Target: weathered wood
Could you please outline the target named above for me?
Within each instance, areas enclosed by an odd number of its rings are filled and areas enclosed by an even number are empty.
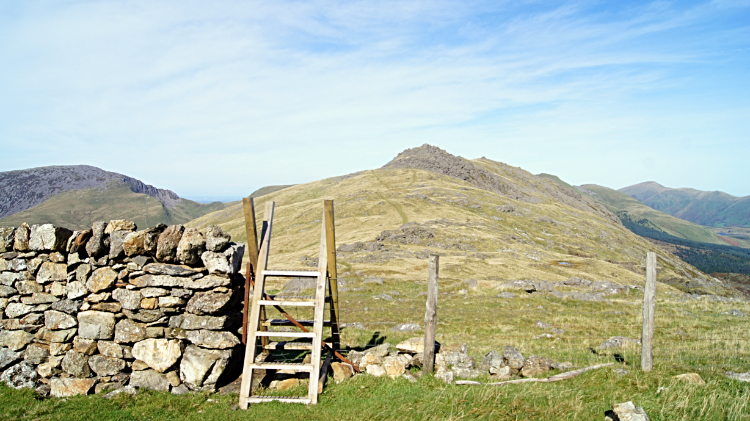
[[[592,366],[560,374],[546,378],[530,378],[511,380],[502,382],[486,383],[482,383],[474,381],[456,381],[456,385],[498,385],[517,384],[535,382],[550,383],[570,379],[589,371],[606,367],[612,366],[616,363],[606,363]]]
[[[258,305],[253,305],[248,321],[248,343],[245,350],[245,356],[244,361],[239,404],[242,409],[247,409],[251,389],[253,372],[251,365],[254,364],[256,356],[256,333],[259,328],[260,320],[260,311],[262,307]],[[262,299],[264,292],[265,278],[261,271],[267,269],[273,218],[274,206],[274,202],[270,201],[266,204],[260,251],[257,262],[259,275],[256,280],[253,290],[253,301],[257,302]]]
[[[326,236],[327,260],[328,264],[327,267],[329,279],[329,292],[332,302],[330,308],[331,333],[332,345],[334,350],[340,349],[339,305],[338,300],[337,275],[336,249],[335,232],[334,208],[333,200],[324,200],[324,216]]]
[[[242,343],[247,345],[247,320],[249,315],[250,289],[250,284],[257,271],[258,247],[257,233],[254,202],[254,198],[243,198],[243,208],[246,226],[248,258],[248,263],[246,271],[245,288],[244,293],[243,330]],[[266,317],[266,313],[265,309],[261,309],[260,315],[261,321],[265,321]],[[269,339],[263,338],[263,346],[267,345]],[[261,330],[266,330],[265,326],[261,325]]]
[[[643,317],[643,326],[641,342],[642,347],[641,358],[641,366],[642,370],[648,372],[652,370],[653,366],[653,356],[652,352],[655,318],[655,299],[657,271],[657,257],[655,252],[648,252],[646,266],[646,282],[644,290]]]
[[[327,355],[321,368],[320,374],[318,382],[318,394],[321,394],[327,380],[328,374],[329,369],[333,354],[333,350],[329,348],[328,349]]]
[[[315,302],[322,304],[314,307],[314,322],[313,331],[317,334],[312,338],[313,345],[311,353],[311,362],[315,368],[310,375],[308,396],[312,404],[316,404],[318,396],[318,382],[320,373],[322,340],[324,309],[324,300],[326,293],[326,286],[328,262],[327,263],[326,228],[325,223],[321,226],[321,236],[319,254],[318,270],[320,273],[317,281]],[[324,208],[322,219],[326,218]]]
[[[434,358],[435,340],[437,317],[438,286],[439,272],[439,256],[432,254],[429,258],[428,273],[428,292],[426,304],[425,323],[423,370],[424,373],[432,373],[434,369]]]

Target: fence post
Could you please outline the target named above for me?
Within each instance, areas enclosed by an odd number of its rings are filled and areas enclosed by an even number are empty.
[[[641,358],[641,364],[642,370],[648,372],[652,370],[653,366],[653,356],[652,351],[654,330],[655,318],[655,300],[657,269],[657,257],[655,252],[648,252],[646,262],[646,281],[644,291],[643,316],[643,326],[641,342],[642,343]]]
[[[436,315],[438,296],[438,283],[439,261],[439,256],[432,254],[429,258],[428,292],[426,304],[423,364],[423,374],[432,373],[434,368],[434,357],[436,326],[437,319]]]

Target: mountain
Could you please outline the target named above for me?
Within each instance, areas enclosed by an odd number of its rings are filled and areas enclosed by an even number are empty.
[[[51,223],[73,229],[88,228],[95,220],[126,219],[134,221],[141,228],[153,226],[159,223],[172,224],[183,223],[207,213],[223,209],[228,205],[219,202],[203,204],[181,198],[174,192],[148,185],[135,178],[85,165],[70,166],[52,166],[5,172],[0,172],[0,191],[2,195],[0,202],[0,225],[15,226],[23,222],[31,224],[42,223]]]
[[[682,219],[701,225],[716,227],[741,227],[750,228],[750,196],[738,197],[719,191],[708,192],[689,188],[667,188],[655,182],[651,181],[623,188],[619,191],[632,197],[652,208]]]
[[[734,294],[719,283],[660,247],[635,234],[622,225],[618,217],[591,196],[542,176],[537,176],[519,168],[485,158],[470,160],[455,156],[433,146],[425,145],[403,152],[381,168],[293,186],[256,198],[256,219],[261,220],[265,201],[276,201],[273,234],[269,267],[302,270],[317,259],[323,199],[334,199],[339,272],[343,276],[370,276],[403,279],[425,279],[429,253],[441,254],[440,281],[455,286],[457,280],[478,279],[484,282],[531,279],[560,281],[575,277],[634,285],[643,284],[646,251],[656,251],[660,258],[659,280],[686,291]],[[238,241],[246,241],[242,204],[237,204],[221,211],[205,215],[186,224],[197,229],[218,223]]]

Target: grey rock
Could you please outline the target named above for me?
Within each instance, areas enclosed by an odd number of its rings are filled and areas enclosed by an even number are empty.
[[[11,227],[0,227],[0,253],[3,253],[13,251],[13,244],[15,240],[15,228]]]
[[[45,326],[47,329],[54,330],[68,329],[77,326],[77,320],[69,314],[55,310],[49,310],[44,313],[45,322]]]
[[[18,252],[22,252],[29,251],[29,246],[30,228],[28,224],[23,223],[18,227],[16,228],[14,238],[14,250]]]
[[[36,251],[44,251],[48,250],[52,251],[65,252],[68,240],[73,233],[72,231],[61,227],[56,227],[51,224],[45,224],[41,225],[35,225],[31,227],[29,243],[29,249]]]
[[[152,275],[148,274],[139,277],[134,280],[133,283],[137,288],[156,287],[183,287],[184,283],[190,279],[166,275]]]
[[[192,390],[206,390],[207,385],[211,391],[215,386],[216,382],[226,367],[227,363],[232,355],[231,351],[206,350],[196,346],[192,345],[187,347],[180,364],[180,380],[186,384],[186,386]]]
[[[109,233],[109,251],[108,258],[111,260],[118,260],[125,257],[124,248],[124,243],[125,239],[131,232],[123,230],[119,230],[117,231],[113,231]]]
[[[0,382],[4,382],[10,387],[17,389],[26,388],[36,388],[38,385],[39,375],[33,367],[25,362],[21,362],[12,366],[3,372],[0,376]]]
[[[504,365],[504,361],[502,356],[496,351],[492,350],[484,356],[478,368],[482,370],[491,374],[497,374]]]
[[[125,255],[129,257],[139,255],[143,255],[147,253],[145,241],[146,241],[146,231],[138,231],[136,232],[132,232],[126,235],[123,242],[123,250]]]
[[[172,388],[171,393],[174,395],[184,395],[190,392],[189,388],[183,384],[178,385],[180,386],[174,387]]]
[[[215,288],[220,287],[229,287],[231,284],[231,280],[224,276],[212,275],[205,276],[195,280],[190,279],[186,279],[183,284],[183,288],[188,288],[192,290],[203,290]]]
[[[574,366],[571,362],[556,362],[551,365],[552,370],[553,369],[554,369],[562,371],[567,371],[571,370]]]
[[[152,310],[148,310],[142,309],[138,311],[123,309],[123,314],[130,319],[140,322],[146,323],[150,323],[155,322],[165,316],[161,309]]]
[[[9,265],[9,269],[16,272],[27,271],[28,267],[26,259],[22,258],[15,258],[10,261]]]
[[[61,312],[69,314],[73,314],[78,312],[82,304],[81,301],[72,300],[68,299],[64,299],[56,302],[52,304],[51,309]]]
[[[132,353],[135,358],[144,362],[158,372],[163,373],[177,362],[182,355],[184,347],[181,341],[177,340],[159,339],[147,339],[134,344]]]
[[[143,271],[155,275],[185,276],[191,276],[200,273],[200,271],[185,265],[181,265],[158,263],[150,263],[143,267]]]
[[[619,349],[625,347],[634,347],[640,345],[640,340],[628,338],[620,336],[616,336],[610,338],[598,346],[598,350],[606,350]]]
[[[503,352],[503,365],[511,366],[511,371],[514,375],[518,373],[524,365],[525,361],[525,358],[518,350],[511,346],[505,346]]]
[[[125,369],[126,365],[125,361],[121,359],[107,357],[103,355],[93,355],[88,359],[89,367],[99,376],[112,376],[117,374],[121,371]]]
[[[190,330],[197,330],[201,329],[212,330],[221,330],[227,328],[229,323],[229,319],[228,316],[200,316],[188,313],[170,317],[169,327]]]
[[[642,407],[637,407],[631,402],[624,402],[626,403],[617,404],[613,405],[613,412],[616,417],[619,421],[650,421],[650,419]]]
[[[472,379],[480,376],[484,373],[482,371],[475,369],[460,367],[455,367],[451,370],[454,374],[454,377],[458,378],[467,379]]]
[[[527,358],[520,372],[521,375],[525,377],[529,377],[537,375],[542,374],[548,371],[552,368],[553,361],[550,359],[532,355]]]
[[[85,296],[88,292],[88,291],[84,283],[80,281],[74,281],[67,284],[65,288],[67,298],[72,300],[78,298]]]
[[[77,316],[79,325],[78,334],[81,338],[88,339],[101,339],[105,340],[112,339],[114,335],[115,321],[115,315],[109,312],[91,311],[79,312]]]
[[[64,357],[60,356],[54,356],[49,358],[47,362],[42,363],[37,366],[37,370],[38,374],[42,377],[47,378],[54,376],[61,373],[61,364]]]
[[[454,382],[455,376],[453,372],[453,371],[438,370],[435,374],[435,378],[439,379],[448,384],[452,384]]]
[[[141,301],[143,297],[139,291],[135,290],[130,290],[122,288],[116,288],[112,293],[112,298],[120,303],[122,308],[130,310],[136,310],[140,309]]]
[[[198,292],[194,294],[187,304],[186,309],[187,312],[199,315],[210,314],[215,314],[224,310],[228,307],[234,297],[234,291],[227,288],[216,288],[216,289],[204,292]]]
[[[413,332],[419,330],[421,330],[421,326],[417,324],[413,323],[401,323],[389,329],[389,331],[398,332]]]
[[[93,355],[97,350],[97,341],[89,339],[84,339],[80,337],[76,337],[73,342],[73,350],[80,353],[87,355]]]
[[[92,269],[91,265],[87,264],[82,264],[77,267],[75,272],[76,278],[76,280],[82,282],[80,283],[85,283],[88,279],[88,278],[91,273]]]
[[[70,350],[65,355],[62,361],[62,370],[74,377],[85,378],[91,375],[88,362],[89,356],[85,354]]]
[[[203,348],[218,349],[228,349],[240,344],[240,340],[235,335],[230,332],[223,331],[203,330],[191,330],[186,333],[187,338],[190,342]]]
[[[78,329],[74,328],[63,330],[49,330],[44,328],[37,331],[37,338],[41,339],[48,342],[59,343],[63,343],[69,341],[72,337],[76,335]]]
[[[121,393],[124,393],[129,395],[134,396],[137,394],[137,390],[132,386],[131,385],[127,385],[119,388],[117,388],[108,393],[103,396],[106,399],[111,399],[117,395]]]
[[[181,225],[173,225],[166,228],[159,236],[157,242],[156,260],[163,262],[174,262],[176,255],[178,245],[182,237],[185,228]]]
[[[176,255],[176,260],[184,264],[195,265],[199,263],[201,254],[204,252],[206,240],[201,232],[193,227],[189,229],[185,230],[178,244]]]
[[[160,297],[170,295],[170,291],[164,288],[148,287],[140,290],[140,294],[144,297],[149,298],[156,297]]]
[[[210,273],[234,274],[239,272],[241,268],[242,257],[245,249],[245,244],[230,243],[226,249],[222,252],[205,251],[201,256],[201,260]]]
[[[44,363],[50,355],[49,346],[41,344],[36,343],[32,343],[27,347],[25,352],[24,361],[31,365],[35,366]]]
[[[152,259],[152,258],[148,256],[136,256],[131,259],[131,264],[135,265],[134,266],[133,270],[143,270],[146,265],[153,260]]]
[[[165,375],[153,370],[145,370],[141,371],[134,371],[131,375],[129,386],[137,388],[141,388],[158,391],[169,391],[171,386],[170,382]]]
[[[126,318],[127,319],[120,320],[117,324],[115,330],[114,342],[119,344],[128,343],[135,343],[146,339],[148,336],[145,325],[140,324]]]
[[[92,388],[94,387],[98,380],[97,378],[52,378],[50,381],[50,395],[58,398],[69,397],[79,395],[87,395]]]
[[[19,303],[14,302],[7,305],[5,309],[5,313],[8,318],[19,318],[34,311],[34,307],[25,304]]]
[[[24,355],[23,352],[17,352],[7,347],[0,347],[0,371],[4,370],[8,367],[22,360]]]
[[[750,372],[742,373],[736,373],[732,371],[728,371],[723,374],[728,378],[742,382],[749,382],[750,384]],[[0,364],[0,369],[2,368]]]
[[[15,288],[9,287],[11,286],[0,285],[0,297],[7,298],[18,294],[18,290]]]
[[[93,293],[97,293],[114,287],[118,277],[118,273],[110,267],[101,267],[103,268],[96,269],[86,283],[87,289]]]
[[[108,357],[120,359],[124,357],[123,347],[114,342],[110,341],[97,341],[97,348],[100,354]],[[117,337],[117,334],[114,336]]]
[[[211,225],[206,228],[206,250],[213,252],[220,252],[224,250],[227,246],[231,240],[231,236],[227,233],[220,227],[216,225]]]
[[[25,275],[23,273],[5,272],[0,273],[0,283],[6,286],[12,286],[19,281],[23,281],[25,279]]]
[[[24,304],[31,305],[48,304],[53,303],[60,300],[57,297],[51,294],[43,293],[35,293],[30,296],[21,297],[21,302]]]
[[[92,228],[92,236],[88,241],[85,248],[88,255],[96,259],[108,254],[108,243],[105,241],[108,237],[105,231],[107,223],[103,221],[98,221],[93,223]]]
[[[171,295],[175,297],[182,298],[188,298],[192,296],[193,295],[193,291],[187,289],[181,288],[173,288],[171,291]]]
[[[32,280],[27,281],[19,281],[15,283],[15,288],[18,292],[23,295],[29,295],[35,293],[44,292],[44,287],[37,282]]]
[[[386,356],[390,353],[391,345],[390,343],[384,343],[379,345],[372,348],[368,349],[364,352],[365,355],[369,354],[377,357],[382,358]]]
[[[67,265],[60,263],[45,262],[41,264],[36,276],[36,281],[41,284],[56,281],[67,281]]]

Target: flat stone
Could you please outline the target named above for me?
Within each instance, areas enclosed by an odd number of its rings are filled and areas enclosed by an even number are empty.
[[[101,267],[103,268],[96,269],[86,283],[86,287],[93,293],[97,293],[114,287],[118,276],[117,272],[110,267]]]
[[[88,291],[84,283],[80,281],[74,281],[66,284],[66,292],[67,298],[71,300],[85,296],[88,292]]]
[[[158,326],[152,326],[154,327],[148,326],[150,327],[146,327],[147,334],[149,338],[160,338],[164,337],[164,331],[165,331],[164,327]]]
[[[156,321],[164,317],[163,313],[160,309],[156,310],[150,310],[142,309],[138,311],[135,311],[124,309],[123,314],[127,317],[133,320],[145,323],[151,323]]]
[[[30,305],[48,304],[53,303],[60,300],[52,294],[42,293],[35,293],[30,296],[21,297],[21,301],[23,304]]]
[[[112,339],[114,335],[115,317],[112,313],[97,311],[84,311],[77,314],[79,326],[78,331],[78,335],[85,339],[103,339],[105,340]]]
[[[24,352],[17,352],[9,348],[5,347],[0,347],[0,371],[4,370],[8,367],[22,360],[24,355]]]
[[[150,274],[157,275],[184,276],[192,276],[201,272],[186,265],[182,265],[158,263],[150,263],[143,267],[144,271]]]
[[[122,308],[130,310],[138,310],[140,307],[142,296],[140,292],[136,290],[130,290],[122,288],[117,288],[112,293],[112,298],[120,303]]]
[[[152,287],[166,287],[170,288],[175,287],[183,287],[183,286],[187,278],[182,278],[169,275],[149,275],[151,274],[138,277],[133,282],[134,285],[139,288]]]
[[[15,283],[15,289],[22,295],[30,295],[34,293],[40,293],[44,291],[43,285],[35,281],[31,280],[28,281],[24,280],[23,281],[19,281]]]
[[[204,265],[211,274],[215,273],[232,274],[238,273],[240,271],[242,259],[245,249],[244,244],[230,243],[227,249],[221,252],[217,252],[207,251],[202,253],[200,257]]]
[[[39,364],[37,367],[37,372],[41,377],[45,378],[49,378],[56,375],[61,373],[61,363],[64,357],[58,356],[54,356],[49,358],[47,362]]]
[[[70,315],[63,312],[58,311],[54,310],[49,310],[44,313],[45,321],[45,326],[47,329],[54,330],[68,329],[77,326],[78,323],[76,319]]]
[[[642,407],[637,407],[631,402],[624,402],[626,403],[617,404],[613,405],[613,411],[614,413],[620,421],[650,421],[650,419]]]
[[[367,349],[365,352],[366,355],[372,355],[377,357],[382,358],[386,356],[390,353],[391,345],[390,343],[384,343],[379,345],[372,348]]]
[[[186,279],[183,283],[183,288],[188,288],[192,290],[205,290],[220,287],[228,287],[231,285],[231,281],[228,277],[222,276],[212,275],[208,275],[196,280]]]
[[[173,328],[177,328],[189,330],[198,330],[202,329],[209,330],[222,330],[228,327],[229,318],[226,316],[200,316],[188,313],[184,313],[170,318],[169,322],[169,326]]]
[[[117,324],[115,330],[114,342],[119,344],[140,342],[148,337],[145,325],[138,323],[126,318],[127,319],[120,320]]]
[[[153,370],[145,370],[141,371],[134,371],[131,375],[129,386],[159,391],[169,391],[171,386],[169,381],[166,376]]]
[[[334,377],[334,381],[338,384],[350,378],[354,375],[353,367],[349,364],[337,362],[332,362],[331,367]]]
[[[22,330],[14,330],[12,331],[0,331],[0,347],[6,347],[13,351],[17,351],[22,349],[26,347],[26,345],[30,343],[34,337],[34,335],[30,333],[26,332]]]
[[[2,272],[0,275],[0,283],[6,286],[13,286],[16,282],[22,281],[26,279],[24,273],[6,272]]]
[[[140,294],[144,297],[148,298],[165,296],[170,295],[170,291],[166,289],[162,288],[148,287],[150,288],[145,288],[141,290],[140,289]]]
[[[164,372],[176,363],[182,355],[183,347],[182,342],[178,340],[158,339],[146,339],[135,344],[132,352],[134,357],[145,362],[152,368],[160,373]]]
[[[99,376],[113,376],[125,369],[126,365],[125,361],[121,359],[107,357],[103,355],[94,355],[89,358],[88,362],[91,369]]]
[[[216,288],[216,289],[204,292],[198,292],[194,294],[188,302],[186,309],[187,312],[199,315],[219,313],[227,308],[231,302],[233,297],[233,291],[226,288]]]
[[[171,296],[165,297],[158,297],[158,303],[157,306],[161,308],[171,308],[180,307],[185,305],[185,300],[180,298]],[[151,298],[156,300],[157,298]]]
[[[78,329],[74,328],[63,330],[49,330],[44,328],[39,330],[37,334],[37,338],[49,342],[59,343],[63,343],[69,341],[72,337],[76,335]]]
[[[125,220],[111,220],[107,225],[104,231],[105,234],[110,234],[117,231],[134,231],[137,229],[137,225],[133,221]]]
[[[396,347],[399,351],[413,354],[420,353],[424,352],[424,337],[414,337],[401,342],[396,345]],[[436,343],[436,348],[439,349],[439,345],[440,344]]]
[[[200,390],[204,385],[204,383],[217,361],[222,358],[228,358],[227,353],[223,351],[203,349],[194,345],[191,345],[186,348],[180,364],[180,380],[184,383],[192,390]]]
[[[97,382],[99,380],[95,378],[60,378],[56,377],[51,379],[50,380],[50,395],[58,398],[69,397],[79,395],[87,395]]]
[[[89,356],[85,354],[70,350],[65,355],[62,361],[62,370],[74,377],[84,378],[89,377],[91,373],[88,364]]]
[[[45,262],[41,264],[36,276],[36,281],[41,284],[43,284],[54,281],[67,281],[67,265],[62,263]]]
[[[185,228],[181,225],[173,225],[168,227],[158,236],[157,245],[156,260],[163,262],[174,262],[176,255],[178,245],[182,237]]]
[[[18,294],[18,290],[15,288],[9,286],[1,285],[0,286],[0,297],[7,298]]]
[[[141,300],[140,304],[140,308],[145,309],[152,310],[158,308],[158,298],[145,298]]]
[[[93,293],[88,295],[85,299],[86,302],[95,303],[105,301],[110,299],[112,295],[110,292],[103,292],[99,293]]]
[[[690,384],[701,385],[705,385],[706,383],[699,374],[695,373],[685,373],[673,377],[676,379]]]
[[[4,371],[0,377],[0,381],[15,389],[28,388],[36,388],[39,375],[35,369],[32,366],[25,362],[21,362],[12,366]]]
[[[235,335],[230,332],[223,331],[203,330],[191,330],[186,333],[188,340],[194,344],[205,348],[218,349],[228,349],[240,344],[241,342]]]
[[[177,260],[184,264],[195,265],[201,261],[201,253],[203,253],[205,249],[205,239],[202,233],[198,230],[194,228],[190,228],[185,230],[178,244],[176,255]]]
[[[107,312],[114,313],[119,313],[122,308],[122,306],[118,303],[106,302],[108,303],[99,303],[93,304],[90,308],[91,310]]]
[[[67,242],[73,232],[67,228],[57,227],[51,224],[43,224],[41,225],[33,225],[31,228],[29,243],[29,248],[34,251],[43,251],[48,250],[53,251],[64,252],[67,245]]]

